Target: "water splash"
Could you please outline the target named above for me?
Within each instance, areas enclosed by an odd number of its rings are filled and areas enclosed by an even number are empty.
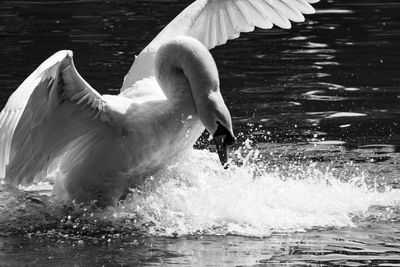
[[[333,227],[354,226],[352,218],[366,213],[370,207],[375,205],[384,206],[396,205],[400,200],[400,190],[388,190],[380,192],[366,183],[366,176],[361,172],[351,177],[336,177],[329,168],[318,169],[315,163],[278,167],[268,171],[258,163],[250,163],[243,166],[232,166],[227,170],[221,169],[215,156],[207,151],[196,151],[177,164],[170,167],[151,180],[142,189],[134,189],[127,200],[120,206],[110,208],[104,212],[105,217],[112,217],[119,221],[133,218],[135,225],[138,229],[144,228],[148,234],[173,236],[177,235],[200,234],[225,235],[230,234],[263,237],[275,232],[284,232],[301,231],[317,227]]]
[[[46,196],[42,196],[43,185],[38,186],[39,195],[29,192],[13,194],[11,198],[0,189],[0,196],[8,201],[0,207],[1,214],[8,216],[1,216],[3,226],[21,229],[25,232],[43,232],[61,235],[72,234],[95,236],[105,236],[105,234],[142,234],[160,236],[195,235],[201,234],[216,235],[234,235],[264,237],[276,232],[306,231],[307,229],[331,227],[353,227],[362,218],[368,218],[379,213],[380,207],[387,213],[387,209],[397,209],[400,202],[400,191],[371,184],[368,176],[361,171],[348,170],[339,173],[333,168],[310,162],[294,162],[280,161],[280,164],[271,165],[267,160],[258,158],[259,153],[246,144],[248,154],[237,153],[236,158],[240,159],[241,167],[232,163],[228,170],[223,169],[220,165],[216,154],[203,150],[195,150],[181,159],[177,164],[170,166],[156,176],[149,177],[144,185],[139,188],[132,189],[127,199],[115,206],[100,210],[94,208],[78,206],[66,207]],[[40,223],[32,226],[32,220]]]

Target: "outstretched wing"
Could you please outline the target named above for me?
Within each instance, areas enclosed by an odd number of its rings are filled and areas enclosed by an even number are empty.
[[[265,29],[271,28],[275,25],[284,28],[290,28],[291,24],[289,20],[296,22],[304,21],[303,14],[307,14],[314,13],[314,9],[310,4],[320,0],[197,0],[189,6],[183,11],[157,35],[157,36],[136,58],[129,72],[125,77],[121,91],[132,86],[137,81],[150,76],[154,75],[154,60],[155,54],[161,44],[166,41],[174,37],[182,35],[194,37],[201,42],[209,49],[219,45],[225,44],[227,40],[238,38],[241,32],[249,32],[254,30],[254,27],[259,27]]]
[[[112,131],[112,127],[100,119],[107,118],[107,103],[100,94],[96,91],[79,75],[74,66],[71,51],[60,51],[53,55],[38,67],[19,87],[11,96],[0,114],[0,178],[5,178],[13,184],[28,184],[46,175],[48,168],[53,165],[56,158],[73,146],[83,148],[75,151],[84,151],[85,146],[93,145],[90,136],[102,134]],[[78,159],[80,155],[75,155]]]

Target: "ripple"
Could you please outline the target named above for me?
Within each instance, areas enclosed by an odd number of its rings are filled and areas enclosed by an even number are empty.
[[[366,116],[368,115],[364,113],[348,112],[340,112],[332,114],[326,117],[328,118],[332,118],[349,117],[361,117]]]
[[[317,9],[316,12],[318,14],[350,14],[354,13],[354,11],[346,9]]]

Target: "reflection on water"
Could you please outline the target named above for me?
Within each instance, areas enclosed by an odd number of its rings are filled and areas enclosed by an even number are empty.
[[[331,234],[320,235],[320,231],[315,230],[305,233],[289,234],[279,234],[267,239],[249,238],[237,236],[223,237],[213,236],[191,237],[166,240],[159,238],[139,238],[126,242],[117,239],[109,243],[105,240],[80,242],[56,239],[52,246],[44,246],[44,241],[38,238],[33,240],[18,238],[8,241],[3,251],[15,251],[16,247],[26,252],[17,259],[11,260],[7,262],[18,266],[23,262],[33,262],[38,265],[70,265],[74,263],[82,266],[93,265],[133,265],[158,266],[162,265],[203,266],[297,266],[305,265],[320,266],[366,266],[395,266],[400,263],[398,255],[399,251],[398,241],[400,237],[397,232],[390,238],[382,236],[382,232],[387,232],[387,228],[379,225],[374,225],[376,230],[369,235],[362,231],[354,228],[337,230],[331,230]],[[398,226],[391,224],[392,227],[398,230]]]
[[[212,50],[220,71],[222,91],[233,116],[235,129],[239,142],[234,158],[238,165],[228,171],[221,171],[208,153],[193,157],[182,170],[171,169],[142,190],[133,191],[129,200],[122,205],[104,210],[62,205],[49,196],[47,189],[36,186],[33,192],[25,192],[0,185],[0,257],[4,264],[73,265],[159,265],[163,264],[228,266],[237,265],[370,265],[400,264],[399,245],[399,174],[400,115],[399,100],[400,24],[397,18],[400,6],[396,1],[330,1],[317,4],[318,12],[289,31],[277,29],[242,34],[242,38]],[[98,91],[116,93],[136,54],[180,11],[191,2],[166,0],[138,1],[119,0],[103,1],[17,1],[3,1],[0,6],[0,108],[4,105],[11,92],[46,58],[61,48],[74,50],[76,65],[83,77]],[[208,143],[204,137],[197,147],[208,148]]]

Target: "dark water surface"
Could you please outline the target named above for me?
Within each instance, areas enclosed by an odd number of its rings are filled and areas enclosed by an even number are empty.
[[[317,14],[306,17],[306,22],[295,24],[291,30],[257,30],[212,51],[220,71],[222,92],[232,115],[239,142],[234,156],[240,164],[227,171],[220,170],[215,155],[202,150],[178,167],[179,171],[163,173],[161,182],[133,192],[131,198],[121,205],[103,210],[94,210],[89,207],[66,207],[42,193],[49,191],[46,185],[34,187],[32,193],[0,186],[0,265],[17,266],[25,265],[72,266],[108,265],[257,266],[305,265],[400,266],[400,156],[400,1],[353,0],[349,1],[323,1],[317,4]],[[62,49],[73,49],[75,64],[82,76],[101,93],[117,93],[136,54],[176,15],[191,1],[145,1],[123,0],[95,1],[2,1],[0,6],[0,107],[4,106],[9,96],[38,65],[55,52]],[[208,143],[197,145],[206,149]]]

